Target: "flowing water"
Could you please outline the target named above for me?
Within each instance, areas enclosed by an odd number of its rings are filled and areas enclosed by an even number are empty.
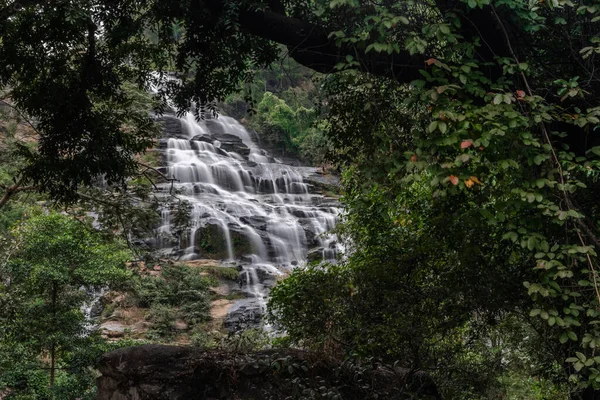
[[[161,145],[167,164],[165,173],[178,181],[161,186],[164,192],[177,190],[179,199],[187,202],[189,211],[188,229],[173,242],[175,228],[173,209],[165,208],[162,213],[162,226],[158,229],[160,245],[166,252],[176,252],[180,259],[216,258],[233,263],[240,269],[240,290],[245,293],[246,299],[237,302],[229,315],[259,320],[264,310],[268,290],[278,277],[295,266],[305,263],[308,258],[336,261],[336,237],[325,233],[334,227],[338,219],[339,207],[336,199],[320,194],[311,183],[319,175],[316,168],[289,165],[271,156],[269,152],[259,146],[258,138],[234,119],[227,117],[198,122],[189,114],[181,118],[167,117],[167,137]]]

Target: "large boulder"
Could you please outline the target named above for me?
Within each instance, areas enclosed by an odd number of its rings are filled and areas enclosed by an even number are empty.
[[[208,223],[204,226],[196,230],[194,246],[199,249],[202,256],[211,259],[227,259],[229,255],[226,234],[223,227],[220,223]],[[229,237],[231,244],[234,258],[238,259],[242,256],[256,252],[250,240],[238,225],[229,225]]]
[[[101,375],[97,380],[98,400],[167,400],[250,399],[331,398],[336,395],[343,399],[439,399],[435,385],[427,374],[420,372],[414,373],[403,369],[356,367],[314,353],[291,349],[269,350],[251,353],[230,353],[211,351],[203,351],[194,348],[159,345],[146,345],[121,349],[105,354],[101,359],[99,369]]]

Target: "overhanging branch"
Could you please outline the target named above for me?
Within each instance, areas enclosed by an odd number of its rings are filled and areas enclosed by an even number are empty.
[[[403,82],[408,82],[421,77],[419,70],[423,68],[425,57],[421,55],[410,55],[406,50],[396,54],[379,53],[375,52],[367,53],[363,50],[347,45],[337,46],[334,40],[330,38],[327,30],[314,24],[268,10],[260,11],[247,9],[240,11],[239,23],[243,30],[250,34],[285,45],[288,49],[291,57],[299,63],[318,72],[327,73],[336,72],[335,66],[341,62],[346,62],[346,55],[352,55],[359,64],[356,68],[364,72],[387,77]]]

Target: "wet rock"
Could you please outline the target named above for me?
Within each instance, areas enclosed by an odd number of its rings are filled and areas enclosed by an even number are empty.
[[[220,148],[225,150],[229,152],[235,152],[241,155],[247,159],[248,155],[250,154],[250,150],[243,142],[238,136],[224,133],[225,134],[216,134],[212,135],[214,139],[220,141]]]
[[[323,259],[323,248],[317,248],[315,249],[309,250],[307,254],[307,261],[310,262],[315,262],[322,261]]]
[[[105,307],[105,305],[102,298],[100,297],[94,301],[92,307],[91,305],[89,316],[93,319],[100,317]]]
[[[318,173],[316,169],[315,171],[316,172],[304,177],[304,182],[311,185],[313,192],[322,193],[326,193],[339,194],[340,188],[340,179],[338,175]]]
[[[230,154],[226,151],[223,149],[219,147],[215,148],[215,149],[217,153],[218,154],[226,157],[230,157]]]
[[[310,221],[304,220],[299,220],[299,222],[304,231],[307,247],[310,249],[320,245],[320,241],[316,232],[315,233],[315,228]]]
[[[270,179],[265,179],[259,178],[257,188],[259,193],[270,194],[275,193],[275,187],[274,182]]]
[[[259,299],[253,298],[248,298],[239,301],[232,306],[224,322],[224,326],[231,332],[233,332],[260,327],[263,319],[264,311],[264,302]]]
[[[208,130],[211,134],[212,135],[221,134],[225,133],[223,125],[219,124],[216,120],[212,119],[208,119],[204,121],[204,124]]]
[[[206,135],[202,134],[203,135],[197,135],[193,137],[192,137],[191,141],[200,141],[212,144],[214,140],[210,135]]]
[[[248,264],[253,262],[252,257],[247,255],[244,255],[240,257],[240,261]],[[242,265],[238,265],[237,267],[240,272],[243,268],[243,266]]]
[[[256,269],[256,273],[259,279],[259,282],[262,284],[269,283],[271,287],[275,282],[278,279],[276,278],[280,275],[274,273],[274,272],[261,267],[257,267]]]
[[[199,248],[202,255],[208,258],[215,259],[225,259],[229,258],[229,253],[227,237],[224,228],[219,223],[208,223],[206,226],[198,228],[195,235],[195,245]],[[233,255],[236,259],[248,254],[252,254],[254,250],[250,240],[239,226],[228,226],[229,232],[229,239],[232,247]]]
[[[165,137],[169,138],[188,139],[187,133],[183,131],[181,122],[176,116],[172,115],[165,115],[158,121],[162,122],[164,127],[163,131]]]
[[[240,221],[258,230],[266,231],[267,227],[267,221],[266,217],[262,216],[257,216],[245,217],[245,216],[240,218]]]

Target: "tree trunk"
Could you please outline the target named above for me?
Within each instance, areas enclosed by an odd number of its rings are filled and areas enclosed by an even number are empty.
[[[53,400],[54,396],[53,391],[55,379],[55,347],[56,346],[52,345],[51,350],[51,356],[50,377],[50,400]]]
[[[50,400],[54,400],[54,392],[55,375],[56,353],[56,344],[51,342],[50,349],[50,356],[51,360],[50,371]],[[52,295],[51,300],[52,312],[52,316],[53,326],[56,326],[56,313],[57,291],[56,282],[53,282],[52,287]]]

